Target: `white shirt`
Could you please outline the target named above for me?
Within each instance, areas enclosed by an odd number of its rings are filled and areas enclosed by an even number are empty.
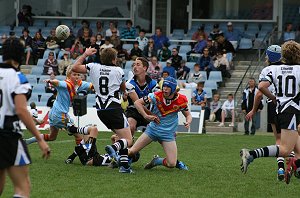
[[[139,48],[142,50],[144,50],[144,48],[147,44],[148,42],[148,38],[144,37],[143,38],[139,37],[138,36],[135,40],[139,42]]]
[[[234,108],[234,100],[231,101],[231,102],[228,100],[227,100],[223,103],[222,108],[222,110],[233,110]]]

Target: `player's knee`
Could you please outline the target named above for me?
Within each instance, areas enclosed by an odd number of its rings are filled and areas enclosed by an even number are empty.
[[[288,157],[292,151],[292,149],[289,149],[285,147],[281,147],[280,150],[280,152],[281,156],[286,157]]]
[[[176,165],[177,160],[167,160],[167,166],[170,168],[174,168]]]

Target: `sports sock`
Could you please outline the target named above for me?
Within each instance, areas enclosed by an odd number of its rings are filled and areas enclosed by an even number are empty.
[[[279,153],[279,147],[276,145],[270,145],[272,146],[268,146],[261,148],[249,151],[250,155],[252,155],[254,159],[262,157],[277,157]]]
[[[37,142],[36,137],[32,137],[25,140],[25,141],[27,145],[31,144],[35,142]],[[49,141],[49,134],[41,134],[41,136],[45,141]]]
[[[86,127],[78,127],[77,130],[78,134],[88,135],[89,134],[88,131],[88,126],[84,126]]]
[[[289,156],[289,157],[293,157],[291,158],[295,157],[295,153],[296,152],[292,151]]]
[[[126,149],[128,144],[127,145],[127,140],[125,139],[121,139],[119,140],[112,145],[112,148],[116,151],[118,151],[122,149]]]
[[[277,159],[278,169],[283,168],[281,169],[285,169],[284,166],[284,158],[282,157],[278,157]]]
[[[68,158],[69,159],[71,159],[73,161],[77,156],[77,154],[75,150],[74,151]]]
[[[177,160],[176,165],[176,166],[174,167],[179,168],[179,162],[181,161]]]
[[[23,196],[18,194],[14,194],[13,198],[25,198]]]
[[[128,159],[128,150],[127,148],[125,149],[121,149],[119,152],[120,158],[120,162],[121,166],[122,166],[127,169],[129,168]]]

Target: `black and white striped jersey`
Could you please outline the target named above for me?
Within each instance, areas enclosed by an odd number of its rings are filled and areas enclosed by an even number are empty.
[[[123,69],[119,67],[115,66],[107,66],[96,63],[90,63],[85,66],[88,71],[97,96],[96,103],[96,109],[101,110],[109,108],[115,108],[117,103],[119,107],[121,103],[120,100],[120,86],[124,81],[125,83],[124,73]]]
[[[27,96],[27,100],[31,95],[31,86],[28,82],[25,76],[20,72],[10,65],[2,63],[0,66],[0,133],[18,133],[22,135],[22,132],[20,128],[19,118],[16,114],[15,110],[14,97],[19,94],[23,94]]]
[[[272,84],[274,84],[275,91],[275,95],[277,100],[277,113],[289,113],[300,114],[300,65],[277,65],[275,66],[269,66],[263,69],[260,76],[260,81],[268,81]]]

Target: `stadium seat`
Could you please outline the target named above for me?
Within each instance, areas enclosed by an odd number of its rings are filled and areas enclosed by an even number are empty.
[[[131,69],[132,67],[132,63],[133,65],[134,61],[126,61],[125,66],[124,70],[125,69]]]
[[[216,82],[214,81],[206,80],[208,81],[205,81],[204,85],[204,89],[208,89],[217,90],[218,86]]]
[[[206,88],[203,90],[207,92],[206,93],[207,99],[211,99],[212,97],[212,89],[208,88]]]
[[[47,106],[47,101],[41,101],[39,102],[38,103],[37,101],[36,106]]]
[[[47,23],[47,27],[51,27],[55,28],[59,25],[59,21],[56,19],[52,20],[48,20]]]
[[[51,52],[55,53],[54,54],[54,58],[57,59],[55,51],[53,50],[46,49],[43,56],[43,59],[48,59],[48,54]]]
[[[239,45],[239,49],[251,49],[253,47],[252,44],[252,40],[250,39],[242,38]]]
[[[247,26],[247,31],[251,30],[254,31],[258,32],[259,31],[259,27],[257,23],[249,23]]]
[[[43,67],[36,67],[38,66],[34,67],[31,69],[31,74],[33,75],[37,75],[37,76],[41,75],[43,71]]]
[[[201,110],[201,106],[199,105],[191,105],[191,111],[194,112],[200,112]]]
[[[173,38],[181,40],[182,38],[183,40],[184,34],[184,29],[174,29],[172,35]]]
[[[73,26],[73,24],[72,20],[61,20],[60,24],[68,26],[70,28],[74,27]]]
[[[182,57],[183,60],[187,61],[187,54],[185,53],[179,53],[178,55]]]
[[[47,59],[38,59],[37,64],[38,67],[43,67],[45,62]]]
[[[200,82],[204,82],[208,80],[207,77],[207,72],[205,71],[200,71],[202,77],[200,81]]]
[[[207,80],[218,82],[222,82],[223,81],[221,71],[211,71],[209,75],[209,79]]]
[[[88,94],[87,97],[87,106],[89,107],[93,107],[96,103],[96,95],[94,94]]]
[[[36,93],[41,95],[45,93],[45,84],[42,84],[41,83],[37,84],[37,85],[33,87],[33,93]]]
[[[66,78],[66,76],[62,75],[58,75],[57,74],[56,79],[60,81],[64,81]]]
[[[28,74],[27,76],[26,74],[26,77],[29,83],[33,86],[37,84],[37,76],[36,75],[32,75]]]
[[[177,48],[176,49],[178,48],[177,44],[172,44],[167,48],[172,51],[173,48]]]
[[[47,102],[49,98],[54,94],[51,93],[43,93],[40,98],[40,102],[42,102],[46,101]]]
[[[57,59],[60,60],[62,59],[65,52],[65,50],[60,50],[58,54]],[[70,54],[68,51],[68,55],[70,59]]]
[[[261,31],[271,31],[273,28],[273,24],[271,23],[264,23],[262,24],[261,25]]]
[[[40,27],[41,29],[45,27],[45,23],[44,19],[36,19],[35,18],[34,23],[33,25],[37,27]]]
[[[44,84],[44,82],[43,81],[50,78],[50,76],[48,75],[42,75],[38,76],[39,80],[38,79],[38,84]]]
[[[179,51],[179,53],[186,53],[191,51],[191,46],[189,45],[181,45]]]
[[[192,70],[193,70],[194,66],[196,63],[197,62],[186,62],[186,66]]]
[[[126,50],[128,51],[126,52],[130,52],[133,47],[133,44],[123,44],[122,48]]]
[[[35,102],[35,103],[39,102],[39,98],[38,94],[35,94],[33,93],[28,101],[28,106],[31,102]]]

